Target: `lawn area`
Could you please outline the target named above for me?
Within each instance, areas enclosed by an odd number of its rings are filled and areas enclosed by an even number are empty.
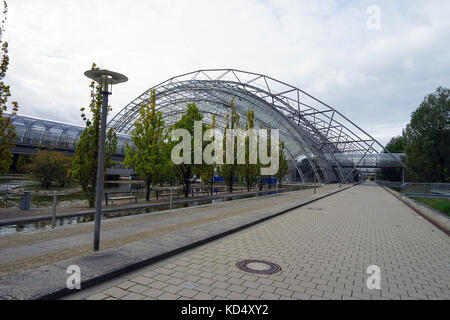
[[[413,197],[411,198],[415,200],[423,203],[435,209],[448,215],[450,215],[450,200],[448,199],[443,199],[427,198]]]

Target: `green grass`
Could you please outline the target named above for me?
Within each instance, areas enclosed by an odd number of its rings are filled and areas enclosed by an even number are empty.
[[[413,197],[414,200],[421,202],[437,210],[450,216],[450,201],[449,199],[445,199],[427,198]]]

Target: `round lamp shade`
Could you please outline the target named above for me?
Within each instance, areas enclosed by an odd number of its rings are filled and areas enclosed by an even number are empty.
[[[89,70],[84,73],[85,76],[95,81],[101,85],[103,80],[107,79],[107,81],[108,85],[112,85],[122,83],[128,81],[127,77],[119,73],[107,70]]]

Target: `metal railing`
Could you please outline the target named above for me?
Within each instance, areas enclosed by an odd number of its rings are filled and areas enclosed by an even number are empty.
[[[425,183],[405,182],[407,183],[386,181],[377,180],[377,183],[393,189],[408,197],[416,197],[439,198],[443,198],[445,199],[450,198],[450,183]]]
[[[403,183],[400,181],[397,182],[393,181],[376,180],[377,183],[383,185],[387,187],[395,187],[399,188],[401,187]]]
[[[446,193],[450,194],[450,183],[406,183],[400,186],[400,190],[404,193]]]

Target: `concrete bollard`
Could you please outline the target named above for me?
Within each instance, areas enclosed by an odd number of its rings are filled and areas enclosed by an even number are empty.
[[[19,207],[20,205],[20,210],[27,211],[31,210],[30,209],[31,198],[30,193],[31,192],[26,191],[24,192],[24,196],[20,198],[20,202]]]
[[[173,188],[170,188],[170,203],[169,210],[172,211],[173,205],[172,189]]]

